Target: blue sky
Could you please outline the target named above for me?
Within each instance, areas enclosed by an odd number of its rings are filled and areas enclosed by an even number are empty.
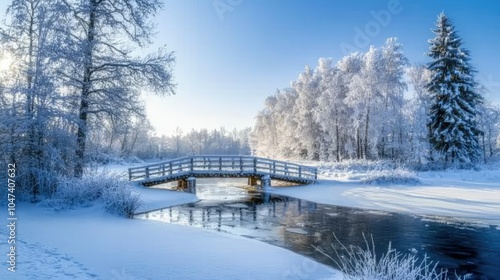
[[[346,54],[344,46],[350,45],[360,51],[366,51],[370,45],[381,46],[388,37],[398,37],[403,46],[406,55],[412,63],[425,63],[430,61],[424,54],[428,48],[427,40],[433,37],[432,29],[439,13],[443,11],[453,20],[466,47],[471,50],[472,62],[479,72],[480,79],[490,90],[488,98],[500,105],[500,57],[499,52],[500,2],[492,0],[484,1],[454,0],[336,0],[292,0],[165,0],[165,9],[157,16],[157,36],[151,50],[163,45],[176,53],[177,60],[174,73],[178,87],[176,96],[160,97],[146,94],[146,104],[149,117],[158,134],[169,134],[180,126],[186,134],[193,128],[217,128],[223,126],[227,128],[253,126],[255,114],[263,107],[264,99],[280,88],[289,87],[290,81],[295,80],[306,64],[315,67],[320,57],[330,57],[336,62]],[[385,15],[381,21],[373,14]]]
[[[343,46],[349,45],[361,51],[366,51],[369,45],[381,46],[388,37],[398,37],[404,48],[405,53],[412,63],[425,63],[430,60],[424,55],[428,48],[427,40],[433,37],[432,29],[439,13],[443,11],[453,20],[466,47],[471,50],[472,62],[479,72],[480,78],[490,91],[488,98],[500,104],[500,58],[499,53],[500,37],[497,29],[500,25],[500,5],[498,1],[468,1],[394,0],[332,1],[208,0],[191,0],[175,1],[166,1],[165,9],[158,18],[158,29],[157,44],[167,44],[168,49],[176,51],[177,60],[175,74],[178,85],[177,95],[161,98],[149,96],[147,104],[148,113],[159,134],[172,132],[177,126],[188,132],[193,128],[242,127],[253,125],[255,115],[263,106],[264,99],[275,92],[277,88],[287,87],[308,64],[315,67],[319,57],[330,57],[337,62],[345,53]],[[358,29],[367,36],[362,41]],[[382,15],[379,20],[374,14]]]

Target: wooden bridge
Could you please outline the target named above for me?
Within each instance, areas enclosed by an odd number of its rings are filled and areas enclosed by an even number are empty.
[[[196,156],[184,157],[158,163],[137,167],[129,168],[129,180],[133,181],[137,181],[146,186],[175,181],[179,181],[179,185],[186,183],[188,178],[225,177],[248,177],[250,185],[257,185],[256,180],[270,180],[272,179],[303,184],[307,184],[314,183],[317,179],[317,169],[313,167],[307,166],[264,158],[249,156],[201,156]]]

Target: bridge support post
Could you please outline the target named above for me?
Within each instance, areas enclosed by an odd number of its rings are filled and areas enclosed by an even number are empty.
[[[264,189],[270,188],[271,186],[271,179],[269,175],[265,175],[261,177],[261,187]]]
[[[187,192],[195,194],[196,192],[196,178],[194,177],[189,177],[187,180]]]
[[[257,184],[258,177],[254,176],[250,176],[248,179],[248,185],[252,186],[256,186]]]
[[[185,179],[181,179],[179,180],[178,181],[178,185],[177,189],[179,190],[183,190],[187,188],[187,181]]]

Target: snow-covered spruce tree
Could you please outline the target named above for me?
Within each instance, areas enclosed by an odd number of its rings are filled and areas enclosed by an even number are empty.
[[[482,96],[477,92],[474,77],[475,72],[470,63],[470,55],[468,50],[462,47],[462,41],[449,18],[442,12],[438,17],[435,31],[436,37],[430,40],[430,49],[427,55],[434,60],[427,67],[433,73],[428,87],[432,100],[428,122],[429,130],[429,139],[432,149],[440,156],[432,160],[444,160],[445,164],[470,163],[476,161],[481,155],[481,150],[478,139],[482,132],[478,129],[477,120],[478,113],[476,106],[482,103]]]

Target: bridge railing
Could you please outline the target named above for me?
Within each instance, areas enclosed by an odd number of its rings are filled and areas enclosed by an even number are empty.
[[[224,175],[230,176],[233,175],[237,176],[254,175],[269,175],[275,178],[303,181],[309,181],[314,182],[317,178],[317,169],[313,167],[305,166],[287,162],[251,156],[190,156],[171,160],[139,167],[129,168],[129,180],[147,180],[155,178],[168,178],[186,174],[211,176]]]

